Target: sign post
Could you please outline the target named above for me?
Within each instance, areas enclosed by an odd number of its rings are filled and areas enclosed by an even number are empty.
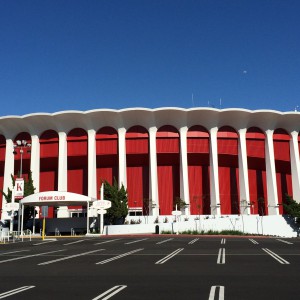
[[[16,178],[15,183],[15,185],[13,189],[13,193],[12,202],[16,201],[14,200],[16,199],[21,200],[24,196],[24,179],[22,178]],[[21,207],[19,207],[18,216],[18,230],[19,234],[22,226],[21,225]]]
[[[42,215],[43,219],[42,234],[42,240],[44,240],[45,236],[45,219],[48,215],[48,206],[42,206]]]
[[[99,201],[94,201],[92,207],[93,205],[93,208],[97,209],[97,212],[100,216],[100,224],[99,228],[100,234],[102,234],[104,225],[104,214],[105,214],[108,212],[105,210],[111,207],[111,201],[107,200],[97,200]]]
[[[177,209],[177,203],[176,205],[176,210],[172,211],[172,215],[174,215],[176,220],[177,226],[177,233],[176,233],[178,236],[179,232],[179,228],[178,221],[177,217],[181,215],[182,214],[180,210],[179,212]]]

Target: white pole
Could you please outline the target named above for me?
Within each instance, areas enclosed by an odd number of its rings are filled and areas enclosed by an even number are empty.
[[[104,200],[104,183],[102,183],[100,190],[100,200]]]
[[[11,217],[10,228],[10,232],[14,231],[13,230],[14,215],[14,211],[12,208],[11,213]],[[14,203],[15,201],[14,192],[14,188],[13,186],[12,193],[11,203]]]
[[[21,235],[23,235],[23,229],[24,215],[24,206],[22,203],[22,211],[21,226]]]
[[[87,200],[87,235],[89,232],[89,203]]]
[[[102,212],[100,215],[100,234],[104,233],[103,232],[103,223],[104,215]]]
[[[35,234],[35,207],[34,205],[33,218],[33,234]]]

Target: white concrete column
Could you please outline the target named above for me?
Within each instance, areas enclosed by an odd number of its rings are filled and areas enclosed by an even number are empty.
[[[291,133],[292,138],[290,141],[290,146],[291,166],[292,184],[293,194],[293,199],[299,203],[300,203],[300,166],[299,153],[298,136],[298,132],[294,131],[292,132]]]
[[[14,152],[13,144],[13,140],[11,139],[6,139],[5,161],[4,172],[3,192],[7,193],[9,187],[12,191],[12,182],[11,175],[14,175],[14,157],[13,150]],[[3,218],[7,219],[8,215],[6,211],[2,210],[2,213],[1,218]],[[2,209],[6,203],[6,200],[4,196],[2,196]]]
[[[187,205],[185,209],[185,215],[190,215],[190,209],[189,188],[188,173],[187,152],[187,133],[188,129],[185,125],[185,127],[180,128],[180,195],[181,199],[183,199]]]
[[[67,191],[67,136],[65,132],[60,132],[58,133],[59,137],[59,155],[58,160],[59,158],[58,167],[58,191]]]
[[[59,158],[58,165],[58,191],[67,191],[67,136],[65,132],[60,132],[58,133],[59,137],[59,155],[58,160]],[[68,207],[66,206],[60,206],[58,209],[57,213],[57,217],[60,218],[69,217]]]
[[[221,214],[220,203],[219,184],[218,163],[218,158],[217,139],[217,135],[218,129],[219,128],[215,127],[210,129],[210,179],[211,209],[211,214],[214,215],[219,215]]]
[[[268,209],[269,215],[279,215],[278,201],[277,186],[276,175],[275,160],[274,153],[273,134],[273,130],[267,130],[266,133],[265,149],[266,163],[266,171],[267,185],[268,205]]]
[[[119,161],[119,183],[118,181],[119,187],[119,189],[122,185],[123,184],[125,189],[127,188],[126,169],[126,139],[125,141],[126,133],[126,129],[122,127],[118,129],[118,141]]]
[[[152,215],[157,217],[158,215],[159,217],[159,207],[158,186],[157,167],[157,163],[156,142],[156,138],[157,128],[152,126],[149,130],[149,141],[150,161],[150,198],[152,201]]]
[[[99,197],[99,194],[97,190],[97,186],[96,165],[96,142],[95,138],[96,136],[96,132],[94,129],[90,129],[89,131],[88,129],[88,196],[96,199],[97,198]]]
[[[31,135],[31,152],[30,169],[32,173],[32,176],[33,184],[36,189],[35,188],[35,193],[37,193],[39,192],[40,184],[39,185],[40,177],[40,147],[39,138],[37,135],[33,135],[32,137]]]
[[[239,132],[238,156],[239,173],[239,177],[240,207],[240,213],[243,214],[250,214],[251,210],[249,205],[250,201],[249,187],[248,172],[247,156],[246,139],[246,129],[241,129],[237,132]]]

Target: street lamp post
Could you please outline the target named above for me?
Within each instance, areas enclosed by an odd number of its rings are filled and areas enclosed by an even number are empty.
[[[28,144],[26,140],[17,140],[15,144],[13,145],[14,149],[13,154],[15,155],[17,154],[17,150],[19,149],[20,157],[20,163],[19,178],[22,178],[23,174],[23,158],[24,148],[31,148],[31,144],[29,142]],[[18,219],[18,233],[20,230],[20,221],[21,209],[19,206]],[[13,196],[12,202],[14,202],[14,198]],[[27,153],[31,151],[29,150],[27,150]]]
[[[16,156],[17,152],[17,149],[19,149],[20,155],[20,171],[19,177],[22,178],[23,164],[23,158],[24,148],[30,148],[31,146],[32,145],[25,140],[17,140],[13,147],[14,147],[14,151],[13,152]],[[30,150],[27,150],[27,152],[30,152]]]

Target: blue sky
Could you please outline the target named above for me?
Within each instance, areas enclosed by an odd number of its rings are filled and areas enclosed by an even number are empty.
[[[25,114],[39,112],[55,112],[65,110],[86,110],[102,108],[119,109],[133,107],[181,107],[185,108],[214,106],[224,108],[269,109],[292,112],[300,103],[300,1],[282,0],[95,0],[0,0],[0,116]]]

